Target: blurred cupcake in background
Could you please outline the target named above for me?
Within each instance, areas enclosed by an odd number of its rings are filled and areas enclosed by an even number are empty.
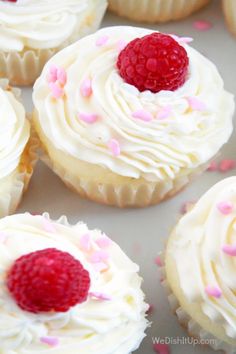
[[[226,353],[236,353],[236,324],[235,320],[236,306],[236,285],[235,281],[236,261],[236,177],[230,177],[219,182],[206,192],[189,212],[182,217],[170,235],[164,257],[164,285],[168,290],[170,303],[181,324],[186,327],[190,335],[210,345],[216,350],[222,350]]]
[[[1,124],[0,141],[0,217],[13,213],[17,207],[22,197],[23,193],[27,187],[33,172],[33,168],[37,159],[36,156],[37,140],[31,132],[29,120],[26,117],[25,109],[19,100],[20,98],[20,90],[10,87],[7,80],[0,79],[0,120]]]
[[[231,32],[235,35],[236,35],[236,1],[234,0],[222,0],[223,8],[228,27]]]
[[[127,18],[132,20],[152,23],[159,22],[166,22],[172,20],[180,20],[188,16],[199,9],[208,4],[210,0],[109,0],[109,9],[119,15]]]
[[[59,0],[55,1],[47,0],[7,0],[0,2],[0,77],[7,77],[11,84],[22,85],[31,85],[40,74],[44,65],[51,56],[57,51],[75,41],[79,38],[96,30],[99,26],[107,6],[107,0]]]
[[[62,179],[66,184],[81,195],[102,203],[123,207],[133,206],[142,207],[157,203],[174,195],[207,167],[209,162],[229,138],[232,132],[232,120],[234,109],[233,96],[224,89],[223,81],[214,64],[186,43],[191,39],[167,35],[141,28],[129,27],[110,27],[101,30],[80,40],[54,56],[46,65],[34,87],[33,98],[35,108],[33,122],[41,141],[44,152],[42,158]]]

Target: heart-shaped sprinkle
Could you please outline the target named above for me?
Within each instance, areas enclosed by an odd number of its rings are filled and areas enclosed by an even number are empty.
[[[231,202],[223,201],[217,204],[218,211],[219,210],[223,215],[227,215],[232,213],[233,209],[233,204]]]
[[[205,291],[207,295],[212,297],[219,298],[222,296],[222,292],[220,288],[216,286],[214,286],[208,285],[205,289]]]

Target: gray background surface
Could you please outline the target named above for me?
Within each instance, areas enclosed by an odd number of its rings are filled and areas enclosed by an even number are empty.
[[[219,180],[235,173],[236,170],[226,174],[207,172],[180,194],[174,198],[159,205],[145,209],[135,210],[129,209],[120,210],[116,208],[103,206],[84,200],[66,188],[59,178],[52,173],[47,167],[39,163],[32,179],[31,184],[18,212],[30,211],[40,213],[46,211],[50,213],[51,217],[56,218],[63,214],[67,215],[71,223],[81,220],[85,221],[91,228],[100,228],[116,241],[131,258],[140,265],[142,275],[144,279],[143,288],[147,296],[147,301],[155,306],[155,311],[150,319],[153,323],[151,328],[147,332],[147,337],[136,354],[152,354],[152,337],[166,337],[178,338],[187,335],[177,322],[176,318],[170,311],[166,295],[159,282],[160,275],[154,261],[159,251],[163,249],[167,237],[179,216],[179,211],[183,201],[196,200],[211,186]],[[151,27],[167,33],[173,33],[184,36],[189,36],[194,38],[193,46],[214,62],[218,67],[224,79],[226,88],[236,95],[236,73],[235,69],[236,57],[236,38],[232,37],[226,29],[223,17],[220,0],[214,0],[209,6],[184,21],[152,26]],[[211,349],[202,346],[180,345],[173,345],[170,352],[175,354],[214,353]],[[115,15],[107,14],[103,22],[103,27],[111,25],[138,25],[127,20],[119,18]],[[236,158],[235,132],[229,143],[223,148],[220,158]],[[205,32],[200,32],[193,28],[194,20],[210,20],[213,24],[213,28]],[[23,89],[23,97],[29,112],[32,108],[31,95],[31,89]]]

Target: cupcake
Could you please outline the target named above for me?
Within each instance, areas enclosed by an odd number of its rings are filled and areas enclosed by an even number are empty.
[[[11,84],[22,85],[31,85],[40,74],[43,67],[49,58],[59,50],[83,36],[93,32],[98,28],[106,8],[107,4],[107,0],[59,0],[55,1],[47,0],[6,0],[0,2],[0,25],[1,29],[0,40],[0,77],[8,77]]]
[[[236,35],[236,4],[235,0],[223,0],[223,8],[226,20],[230,31],[235,35]]]
[[[128,354],[137,349],[144,336],[144,332],[147,326],[145,315],[148,306],[144,303],[144,295],[140,287],[142,279],[138,275],[139,267],[130,260],[115,243],[110,240],[105,234],[97,230],[89,230],[85,224],[81,223],[71,226],[64,216],[57,221],[53,221],[46,215],[33,216],[27,213],[7,217],[0,220],[1,249],[1,283],[0,287],[1,301],[0,308],[1,312],[0,323],[1,332],[0,339],[0,346],[5,354],[15,353],[19,354],[28,353],[34,353],[73,354],[78,353],[89,354],[93,353],[102,354]]]
[[[10,87],[7,80],[0,79],[0,119],[1,123],[0,144],[0,217],[6,216],[10,213],[14,212],[20,201],[23,193],[26,189],[33,171],[33,167],[36,161],[35,151],[37,143],[36,139],[32,135],[30,138],[30,124],[27,118],[23,105],[19,102],[20,90]]]
[[[204,339],[205,343],[209,344],[216,350],[222,350],[226,353],[236,353],[236,324],[235,320],[236,306],[236,289],[235,278],[236,264],[235,260],[236,254],[236,177],[230,177],[214,185],[178,223],[170,236],[165,254],[165,272],[166,280],[164,284],[168,289],[170,302],[181,323],[188,329],[189,334],[199,339]]]
[[[99,202],[122,207],[129,206],[142,207],[157,203],[177,193],[195,176],[202,171],[231,135],[234,106],[233,96],[224,90],[223,82],[215,66],[208,60],[187,44],[190,38],[173,37],[141,28],[127,27],[110,27],[101,30],[81,40],[57,54],[48,62],[34,87],[33,98],[35,109],[33,122],[43,146],[42,158],[62,179],[68,185],[82,195]]]
[[[152,23],[159,22],[164,22],[172,20],[179,20],[184,18],[208,4],[210,0],[109,0],[109,9],[119,15],[135,21],[140,21]]]

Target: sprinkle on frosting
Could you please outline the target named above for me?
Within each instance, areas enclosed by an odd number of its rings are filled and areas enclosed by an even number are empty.
[[[224,246],[223,244],[222,251],[229,256],[231,256],[235,257],[236,255],[236,244],[231,245],[229,244],[225,244]]]
[[[223,215],[227,215],[232,213],[233,209],[233,204],[231,202],[223,201],[217,204],[218,211],[219,210]]]
[[[121,154],[121,151],[119,142],[115,139],[111,139],[108,143],[108,147],[110,150],[113,156],[117,157],[118,156]]]
[[[90,234],[86,233],[88,234],[81,235],[83,236],[80,239],[80,248],[85,251],[88,252],[90,251],[91,247],[91,238]]]
[[[94,123],[98,120],[98,116],[97,114],[89,113],[80,112],[78,115],[78,118],[84,122],[89,124],[93,124]]]
[[[93,267],[96,272],[100,272],[99,273],[104,271],[108,269],[108,265],[107,264],[102,262],[97,262],[99,263],[95,263],[94,262]]]
[[[47,78],[49,87],[51,91],[53,98],[58,99],[64,96],[64,86],[66,85],[67,81],[67,74],[64,68],[60,67],[58,67],[55,65],[51,65],[49,69],[49,72]]]
[[[99,300],[106,301],[111,301],[112,299],[112,297],[106,294],[98,292],[90,292],[89,294],[90,296],[95,298]]]
[[[167,105],[167,106],[161,108],[158,112],[156,118],[158,119],[162,119],[160,120],[168,118],[172,112],[171,106]]]
[[[46,232],[52,233],[56,233],[57,230],[56,229],[54,225],[49,220],[44,217],[43,218],[43,227]]]
[[[96,40],[96,46],[98,46],[98,47],[106,45],[109,39],[109,37],[105,35],[100,37]]]
[[[198,111],[202,111],[206,110],[206,106],[204,102],[200,100],[196,97],[188,97],[187,100],[189,104],[190,107],[194,110]]]
[[[83,80],[80,87],[80,92],[83,97],[90,97],[92,94],[92,83],[91,79],[87,78]]]
[[[169,35],[174,39],[180,44],[182,43],[183,44],[187,44],[192,42],[193,40],[193,38],[191,37],[182,37],[172,34]]]
[[[139,110],[135,111],[132,115],[134,118],[139,119],[143,121],[148,122],[152,120],[153,120],[153,116],[150,112],[143,110]]]
[[[109,257],[109,253],[107,251],[103,250],[100,250],[95,252],[91,255],[90,259],[91,263],[98,263],[107,261]]]
[[[53,337],[45,336],[46,337],[42,337],[41,336],[40,341],[43,343],[48,345],[52,347],[55,347],[59,345],[59,339],[57,337]]]
[[[206,285],[205,291],[207,295],[212,297],[219,298],[222,296],[222,292],[220,288],[216,286],[214,286],[208,285],[207,287]]]
[[[58,99],[63,97],[64,96],[64,92],[63,88],[60,87],[57,83],[51,82],[50,84],[49,82],[49,87],[51,91],[51,93],[53,97],[53,98]]]
[[[105,249],[103,248],[108,248],[111,244],[111,240],[105,235],[103,235],[103,236],[96,240],[96,243],[100,248]]]

